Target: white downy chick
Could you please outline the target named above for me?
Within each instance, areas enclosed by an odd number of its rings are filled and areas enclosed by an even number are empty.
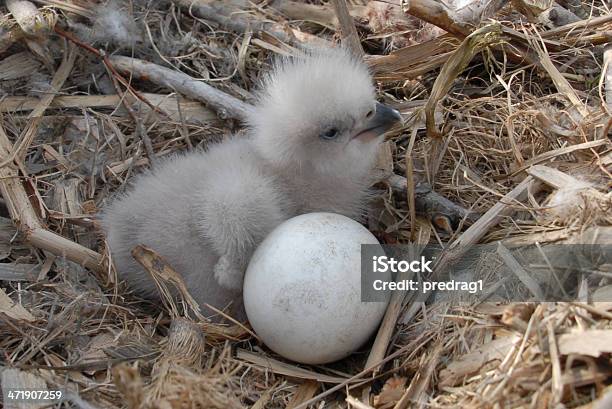
[[[157,290],[151,278],[131,257],[130,250],[139,243],[153,248],[181,274],[191,294],[199,304],[207,303],[221,309],[233,304],[229,312],[239,319],[244,318],[241,295],[243,277],[252,252],[268,233],[284,220],[303,213],[318,211],[334,212],[359,219],[367,204],[377,150],[385,131],[401,119],[398,112],[376,102],[372,79],[366,66],[342,49],[310,51],[299,57],[279,61],[265,80],[252,116],[248,120],[250,129],[248,138],[234,137],[205,151],[173,156],[150,171],[135,178],[131,190],[115,199],[103,212],[102,221],[114,263],[121,278],[144,296],[155,297]]]

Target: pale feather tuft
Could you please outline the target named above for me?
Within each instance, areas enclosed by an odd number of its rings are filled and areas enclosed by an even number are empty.
[[[143,30],[134,15],[116,0],[110,0],[93,8],[93,26],[89,27],[79,23],[74,23],[72,28],[88,41],[96,43],[110,43],[118,46],[131,48],[137,43],[144,42]]]
[[[249,119],[249,126],[261,137],[257,142],[258,149],[266,159],[274,161],[297,162],[307,159],[299,155],[301,151],[294,148],[304,146],[303,140],[322,130],[330,123],[337,120],[350,121],[366,113],[375,103],[375,91],[370,73],[366,65],[359,61],[343,48],[306,50],[304,54],[294,57],[277,60],[271,73],[265,76],[258,97],[258,103],[253,115]]]

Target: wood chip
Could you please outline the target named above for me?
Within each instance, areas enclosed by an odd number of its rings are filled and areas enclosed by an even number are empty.
[[[585,331],[559,335],[557,340],[560,354],[565,355],[574,354],[591,356],[592,357],[598,357],[605,353],[612,353],[612,330],[599,330],[594,329]]]
[[[486,364],[492,361],[497,360],[502,361],[514,345],[522,339],[517,335],[513,335],[491,341],[478,347],[469,353],[458,357],[454,357],[453,361],[444,369],[440,373],[440,385],[445,386],[452,386],[461,383],[464,378],[475,373]]]
[[[0,80],[10,80],[25,77],[30,75],[37,71],[40,67],[41,63],[33,57],[31,53],[27,52],[22,52],[11,55],[0,61]]]
[[[242,349],[238,349],[236,355],[237,359],[250,363],[269,370],[275,373],[301,379],[306,379],[315,380],[319,382],[336,384],[344,382],[348,379],[339,377],[322,374],[312,371],[287,363]]]
[[[0,290],[0,313],[6,314],[9,317],[16,320],[31,322],[35,321],[35,317],[27,310],[20,304],[14,302],[6,293],[1,287]]]

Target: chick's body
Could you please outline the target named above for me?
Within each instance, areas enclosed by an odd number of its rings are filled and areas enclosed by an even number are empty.
[[[221,309],[232,303],[231,314],[240,319],[244,318],[240,294],[244,272],[253,251],[270,231],[285,220],[299,214],[316,211],[330,211],[357,218],[362,214],[372,180],[370,176],[381,134],[399,118],[396,112],[375,103],[373,89],[367,69],[341,50],[308,54],[305,58],[280,63],[268,78],[251,122],[248,137],[233,137],[204,151],[173,156],[155,168],[135,178],[131,190],[115,199],[104,211],[102,220],[113,260],[121,278],[144,296],[157,297],[157,290],[152,280],[131,256],[132,247],[141,244],[153,248],[181,274],[192,296],[200,305],[207,303]],[[337,92],[338,82],[346,86],[354,83],[347,93]]]

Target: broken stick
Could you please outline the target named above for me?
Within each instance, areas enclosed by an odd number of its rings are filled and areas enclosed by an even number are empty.
[[[463,37],[468,35],[483,21],[492,16],[504,6],[508,3],[508,0],[475,0],[458,10],[454,10],[442,2],[434,0],[409,0],[403,3],[404,12],[441,28],[450,33]]]
[[[253,110],[252,106],[201,81],[195,79],[184,73],[142,60],[121,56],[110,57],[110,61],[117,70],[125,72],[129,72],[137,78],[143,78],[176,91],[193,99],[204,102],[217,112],[222,119],[228,118],[232,118],[244,121]]]

